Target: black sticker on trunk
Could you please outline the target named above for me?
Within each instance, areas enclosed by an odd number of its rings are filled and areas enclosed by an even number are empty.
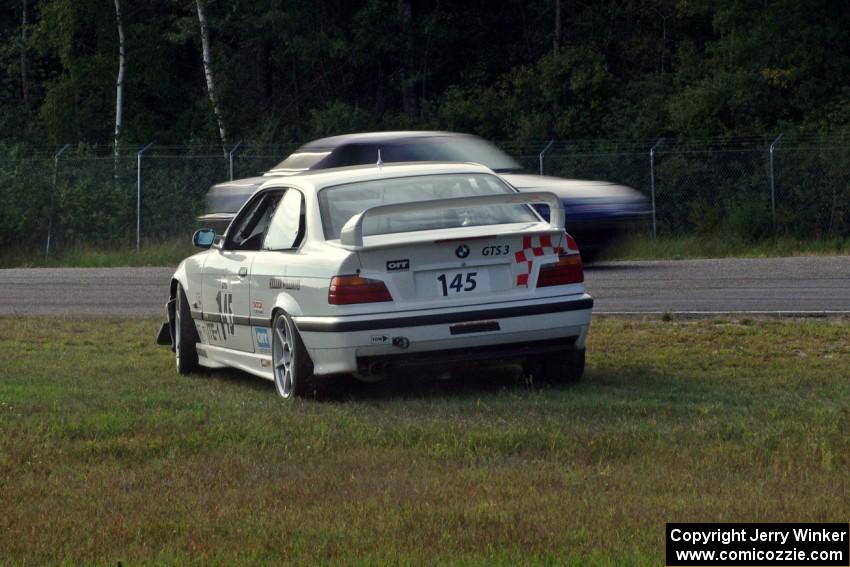
[[[402,259],[398,260],[387,261],[386,265],[388,273],[389,272],[409,271],[409,259]]]

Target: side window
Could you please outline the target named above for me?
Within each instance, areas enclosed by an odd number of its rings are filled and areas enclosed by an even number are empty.
[[[289,189],[284,194],[277,207],[266,235],[263,249],[270,250],[285,250],[297,247],[302,239],[304,231],[304,202],[302,194],[294,189]]]
[[[382,148],[382,160],[387,163],[400,162],[434,161],[435,157],[431,155],[428,151],[423,149],[416,143],[410,144],[388,144]]]
[[[334,154],[334,162],[333,167],[339,167],[359,165],[373,164],[377,162],[377,146],[369,145],[356,144],[342,147],[337,150]]]
[[[260,250],[264,237],[281,197],[280,193],[275,192],[266,194],[258,199],[255,204],[243,212],[228,232],[227,241],[225,245],[225,249],[244,250]]]

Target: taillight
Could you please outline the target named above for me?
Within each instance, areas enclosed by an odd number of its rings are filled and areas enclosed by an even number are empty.
[[[328,296],[328,303],[334,305],[341,305],[380,302],[392,301],[392,297],[383,281],[369,279],[358,276],[334,276],[331,281]]]
[[[545,264],[541,266],[537,283],[537,288],[544,287],[580,283],[584,281],[581,257],[578,252],[578,246],[575,240],[568,232],[566,235],[566,248],[563,253],[559,254],[558,262]]]

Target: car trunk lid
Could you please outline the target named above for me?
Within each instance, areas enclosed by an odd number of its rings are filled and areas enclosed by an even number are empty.
[[[541,262],[555,262],[563,245],[563,231],[555,229],[546,223],[524,223],[520,224],[484,226],[365,237],[363,246],[358,252],[361,277],[385,281],[395,302],[423,303],[470,304],[497,300],[509,294],[524,295],[533,293],[533,275]]]

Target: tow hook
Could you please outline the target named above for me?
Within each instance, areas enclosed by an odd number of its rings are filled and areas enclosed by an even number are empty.
[[[405,337],[393,337],[392,342],[393,346],[398,347],[402,349],[406,349],[409,347],[410,343],[409,339]]]

